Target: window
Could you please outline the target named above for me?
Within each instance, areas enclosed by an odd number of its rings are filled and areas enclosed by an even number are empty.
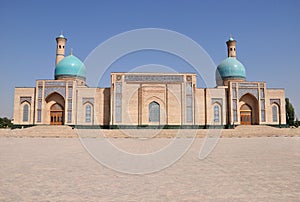
[[[86,105],[85,114],[86,114],[85,117],[85,122],[90,123],[91,121],[91,106],[90,105]]]
[[[61,49],[61,45],[59,45],[59,49]]]
[[[278,120],[277,116],[278,117],[277,115],[278,113],[277,107],[278,106],[274,105],[272,107],[272,116],[273,122],[277,122]]]
[[[220,112],[220,107],[217,105],[215,105],[214,108],[214,121],[215,123],[220,122],[220,116],[219,118]]]
[[[158,103],[154,101],[150,103],[149,106],[149,122],[160,122],[160,107]]]
[[[23,122],[27,122],[28,120],[28,107],[29,109],[28,104],[25,104],[23,107]]]

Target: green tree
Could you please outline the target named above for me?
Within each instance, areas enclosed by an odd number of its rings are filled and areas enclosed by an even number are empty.
[[[287,98],[285,99],[286,105],[286,123],[290,126],[295,126],[295,115],[294,108],[291,103],[290,104],[289,98]]]
[[[0,118],[0,128],[11,128],[13,124],[12,125],[11,120],[6,117],[2,118]]]
[[[299,121],[297,117],[296,119],[295,123],[295,127],[299,128],[297,127],[299,127]]]

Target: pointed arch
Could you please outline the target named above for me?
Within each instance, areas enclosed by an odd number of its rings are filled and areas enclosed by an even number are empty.
[[[247,93],[241,97],[239,101],[240,111],[240,123],[243,124],[248,125],[252,125],[259,124],[259,112],[258,101],[254,95],[250,93]]]
[[[65,100],[63,96],[59,93],[57,92],[53,92],[47,96],[45,100],[47,104],[46,106],[47,108],[46,121],[52,125],[63,125],[65,122]]]

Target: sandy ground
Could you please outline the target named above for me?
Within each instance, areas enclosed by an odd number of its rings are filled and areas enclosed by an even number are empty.
[[[163,138],[186,137],[195,137],[202,138],[213,135],[213,136],[218,135],[221,137],[239,137],[237,138],[246,137],[300,137],[300,128],[278,128],[267,126],[260,125],[250,126],[239,126],[234,129],[200,129],[196,130],[192,129],[169,129],[165,130],[155,129],[122,129],[118,130],[96,129],[73,129],[68,126],[52,126],[38,126],[21,129],[16,129],[12,130],[8,129],[0,129],[0,137],[51,137],[58,138],[56,137],[69,138],[78,138],[78,135],[82,137],[106,137],[113,138],[117,137],[124,138],[136,137],[140,138],[142,137],[147,138],[152,137]]]
[[[270,137],[248,138],[221,138],[215,148],[205,160],[198,159],[200,149],[204,139],[196,138],[192,145],[182,158],[169,167],[154,173],[142,175],[134,175],[117,172],[104,166],[96,161],[85,149],[78,138],[30,138],[0,137],[0,201],[300,201],[300,137]],[[148,143],[141,139],[143,147],[136,147],[129,152],[147,152],[169,143],[170,139],[155,138]],[[127,138],[111,138],[111,142],[125,150],[139,143]]]

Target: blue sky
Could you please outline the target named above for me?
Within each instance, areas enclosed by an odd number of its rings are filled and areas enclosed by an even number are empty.
[[[1,98],[0,111],[0,116],[13,117],[13,97],[14,87],[34,87],[36,79],[52,79],[55,66],[55,39],[62,29],[64,34],[68,39],[67,54],[72,46],[76,56],[84,61],[91,51],[101,43],[117,34],[134,29],[147,28],[160,28],[172,30],[188,36],[202,46],[212,58],[215,64],[219,64],[226,56],[226,41],[231,33],[238,42],[237,53],[238,59],[245,65],[247,73],[247,81],[266,81],[269,88],[284,88],[296,110],[298,117],[300,117],[300,95],[299,91],[300,69],[299,63],[300,53],[300,1],[296,0],[276,1],[248,1],[244,0],[236,1],[218,1],[214,0],[208,1],[155,1],[63,1],[10,1],[0,1],[0,65],[1,69],[0,80],[0,94]],[[147,60],[145,64],[152,62]]]

